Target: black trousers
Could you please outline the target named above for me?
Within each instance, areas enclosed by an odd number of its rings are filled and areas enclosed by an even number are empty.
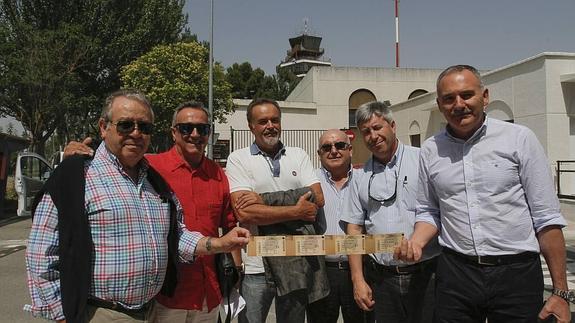
[[[307,310],[307,322],[312,323],[335,323],[338,321],[340,306],[344,323],[373,323],[373,316],[372,312],[365,312],[358,307],[354,299],[353,292],[353,287],[349,268],[341,268],[326,266],[328,279],[330,283],[330,294],[324,298],[308,305]]]
[[[434,322],[439,323],[460,323],[471,322],[484,323],[486,319],[491,323],[537,322],[537,316],[543,305],[543,277],[540,258],[538,257],[522,262],[512,264],[489,266],[470,263],[456,255],[444,252],[440,255],[436,275],[436,308]]]

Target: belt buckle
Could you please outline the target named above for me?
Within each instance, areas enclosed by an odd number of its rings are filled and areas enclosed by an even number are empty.
[[[477,262],[478,264],[483,265],[492,266],[496,265],[495,263],[484,260],[485,258],[479,255],[478,254]]]
[[[403,268],[399,266],[395,266],[395,269],[396,273],[401,275],[404,274],[409,274],[409,272],[407,271],[402,271],[401,268]]]
[[[112,305],[111,308],[113,310],[117,310],[123,308],[120,304],[119,302],[115,301],[110,301],[111,305]]]

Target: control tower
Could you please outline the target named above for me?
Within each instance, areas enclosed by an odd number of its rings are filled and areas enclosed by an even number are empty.
[[[324,49],[320,47],[322,37],[311,35],[308,30],[306,21],[304,30],[300,35],[289,39],[291,49],[288,50],[285,58],[278,67],[278,69],[288,69],[295,75],[301,79],[313,66],[331,66],[331,60],[322,57],[324,53]]]

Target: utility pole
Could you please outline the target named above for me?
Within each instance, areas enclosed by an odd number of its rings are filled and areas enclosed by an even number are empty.
[[[399,68],[399,4],[399,0],[394,0],[395,2],[395,33],[396,39],[395,46],[396,66],[396,68]]]

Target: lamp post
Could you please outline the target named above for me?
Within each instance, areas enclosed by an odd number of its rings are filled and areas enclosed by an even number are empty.
[[[207,150],[209,159],[213,159],[213,141],[214,137],[215,127],[213,120],[213,37],[214,15],[214,0],[211,0],[211,7],[210,30],[210,36],[209,61],[209,79],[208,102],[209,124],[212,125],[211,129],[211,133],[208,140],[208,145]]]

